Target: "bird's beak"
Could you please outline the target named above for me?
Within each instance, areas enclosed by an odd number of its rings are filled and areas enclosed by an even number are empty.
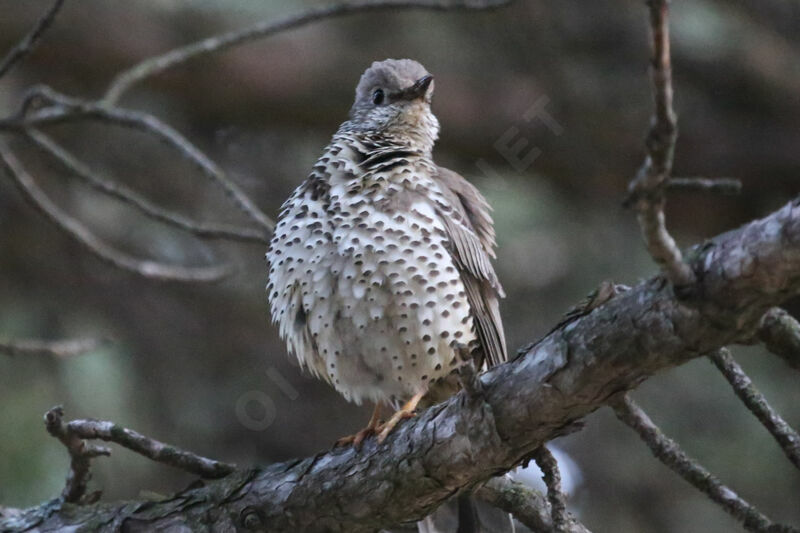
[[[427,93],[429,87],[433,79],[432,75],[428,74],[419,79],[410,87],[402,91],[399,97],[402,99],[411,101],[412,100],[423,98]]]

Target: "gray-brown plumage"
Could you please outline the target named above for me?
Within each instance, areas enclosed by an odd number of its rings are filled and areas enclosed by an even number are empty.
[[[431,153],[440,127],[430,108],[433,79],[419,63],[409,60],[388,60],[374,63],[360,79],[349,120],[343,123],[305,181],[284,204],[267,256],[270,265],[268,290],[272,316],[291,352],[307,368],[353,402],[409,402],[382,429],[381,440],[401,418],[408,416],[432,385],[474,359],[493,365],[506,360],[506,348],[498,307],[502,290],[491,263],[496,239],[488,204],[478,190],[456,173],[435,165]],[[368,429],[377,428],[377,411]]]

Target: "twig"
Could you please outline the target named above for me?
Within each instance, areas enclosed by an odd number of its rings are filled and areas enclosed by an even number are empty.
[[[33,130],[27,130],[27,138],[38,147],[56,159],[64,168],[96,190],[132,206],[148,217],[191,233],[201,238],[220,239],[248,242],[269,243],[269,238],[263,231],[247,228],[242,228],[228,225],[197,222],[159,206],[125,186],[104,178],[99,175],[48,136],[39,131]]]
[[[543,479],[547,488],[547,498],[550,505],[554,533],[565,533],[568,531],[567,526],[567,515],[565,498],[561,488],[561,478],[560,473],[556,459],[549,450],[545,446],[541,446],[534,452],[532,456],[543,473]]]
[[[708,354],[711,360],[732,386],[736,394],[745,405],[770,433],[778,443],[786,456],[796,467],[800,469],[800,435],[789,426],[771,407],[764,396],[756,389],[751,380],[725,347]]]
[[[52,24],[57,14],[65,0],[55,0],[50,9],[38,20],[34,26],[3,58],[0,62],[0,78],[7,74],[11,69],[33,50],[45,32]]]
[[[90,469],[90,459],[99,456],[108,456],[112,453],[109,448],[90,444],[78,437],[62,423],[63,409],[60,405],[52,408],[45,414],[44,419],[47,431],[53,436],[59,439],[67,449],[71,458],[70,469],[61,497],[65,502],[76,503],[80,502],[91,503],[84,498],[88,482],[91,478]],[[98,492],[88,500],[95,500],[100,496]]]
[[[60,229],[69,235],[90,252],[111,265],[137,274],[147,278],[165,281],[198,282],[211,282],[219,280],[231,274],[231,268],[227,265],[206,267],[188,267],[177,265],[167,265],[152,261],[140,260],[122,253],[107,244],[79,222],[54,204],[22,166],[13,153],[4,145],[0,143],[0,164],[22,193],[35,207]]]
[[[197,166],[206,176],[219,185],[240,209],[267,232],[271,233],[274,227],[274,222],[256,206],[254,202],[232,181],[228,178],[224,171],[219,167],[198,148],[173,128],[152,115],[143,112],[108,106],[64,95],[46,86],[36,86],[29,91],[26,100],[36,98],[43,99],[55,104],[25,116],[18,116],[10,119],[0,120],[0,130],[25,131],[42,125],[63,123],[83,118],[90,118],[150,133],[158,139],[174,149],[185,159]]]
[[[672,104],[671,63],[667,0],[648,0],[652,41],[651,78],[654,103],[654,114],[646,139],[647,157],[629,186],[629,194],[623,205],[634,207],[648,251],[675,287],[684,287],[694,283],[695,277],[689,266],[683,262],[681,251],[666,228],[664,210],[665,199],[663,188],[670,175],[677,133],[677,120]]]
[[[108,343],[108,339],[88,338],[80,338],[76,339],[69,339],[50,341],[35,339],[0,340],[0,352],[10,356],[44,355],[59,358],[68,358],[94,351]]]
[[[210,459],[148,437],[130,429],[118,425],[112,422],[92,419],[80,419],[71,421],[67,425],[68,431],[83,439],[99,439],[118,444],[154,461],[177,468],[207,479],[215,479],[223,477],[235,471],[235,465]]]
[[[64,501],[79,502],[83,498],[90,475],[89,468],[89,459],[101,455],[110,455],[110,449],[90,444],[84,439],[98,439],[118,444],[150,459],[191,473],[207,479],[215,479],[224,477],[235,470],[235,465],[219,462],[152,439],[137,432],[108,421],[89,419],[74,420],[64,424],[62,420],[64,414],[61,405],[48,410],[44,417],[48,432],[59,439],[67,448],[72,459],[70,472],[62,497]]]
[[[513,515],[516,519],[535,533],[548,533],[553,531],[553,523],[550,511],[550,507],[545,496],[524,484],[512,480],[505,476],[498,476],[490,480],[473,493],[476,497],[500,509]],[[569,533],[590,533],[588,529],[573,516],[569,514],[567,516],[566,529]]]
[[[783,309],[775,307],[769,310],[762,319],[758,333],[759,338],[770,352],[780,357],[794,369],[800,370],[800,323]]]
[[[741,498],[732,490],[720,482],[717,478],[684,452],[676,442],[665,436],[646,414],[626,393],[611,404],[618,418],[637,432],[656,458],[719,505],[727,512],[743,524],[748,531],[767,533],[779,532],[796,532],[800,530],[787,526],[775,524],[753,506]]]
[[[193,58],[226,50],[241,44],[263,38],[317,21],[362,12],[404,8],[415,8],[435,10],[474,9],[491,9],[509,4],[513,0],[456,0],[447,2],[439,0],[356,0],[315,8],[274,21],[262,21],[248,28],[210,37],[145,60],[116,76],[112,81],[103,99],[106,104],[115,104],[131,86],[144,79],[157,74]]]
[[[741,193],[742,188],[742,184],[740,180],[732,178],[719,178],[713,179],[697,177],[689,177],[685,178],[669,178],[666,183],[666,190],[673,191],[706,192],[727,195],[737,195]]]

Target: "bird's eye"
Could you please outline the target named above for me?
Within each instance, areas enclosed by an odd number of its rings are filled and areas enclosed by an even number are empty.
[[[379,105],[383,103],[384,99],[384,91],[381,89],[377,89],[373,92],[372,99],[372,100],[375,105]]]

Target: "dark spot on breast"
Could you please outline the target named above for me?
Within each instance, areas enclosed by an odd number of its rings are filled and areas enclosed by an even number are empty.
[[[294,322],[295,328],[300,329],[306,326],[307,322],[307,315],[305,311],[301,305],[297,311]]]

